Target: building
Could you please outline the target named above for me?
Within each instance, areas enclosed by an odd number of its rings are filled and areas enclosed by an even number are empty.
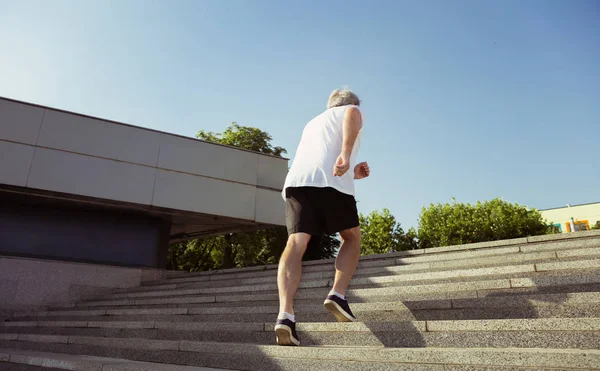
[[[86,288],[132,287],[144,280],[163,277],[169,242],[214,234],[261,229],[285,224],[284,205],[280,194],[287,171],[287,159],[262,154],[194,139],[0,97],[0,288],[0,299],[4,304],[37,305],[77,299]]]
[[[558,228],[560,232],[570,232],[575,231],[588,230],[596,226],[600,227],[600,202],[598,203],[594,203],[575,205],[567,205],[563,207],[540,210],[543,218]]]

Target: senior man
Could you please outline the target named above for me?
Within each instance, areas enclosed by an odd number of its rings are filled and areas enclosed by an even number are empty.
[[[338,322],[347,322],[356,321],[345,297],[347,287],[355,271],[360,255],[360,231],[358,214],[354,193],[354,180],[369,177],[370,169],[366,162],[356,163],[362,129],[362,116],[359,108],[360,101],[356,94],[347,89],[340,89],[332,92],[329,98],[326,110],[311,120],[305,127],[292,165],[287,175],[282,193],[286,203],[286,221],[289,237],[278,266],[278,283],[280,306],[275,328],[277,345],[300,345],[300,340],[296,332],[296,325],[293,301],[300,282],[302,270],[302,258],[312,238],[317,243],[321,235],[339,232],[342,243],[335,262],[335,278],[333,287],[324,302],[325,308],[334,315]]]

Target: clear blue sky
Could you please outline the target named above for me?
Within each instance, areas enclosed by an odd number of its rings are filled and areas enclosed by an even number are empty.
[[[231,121],[265,130],[273,136],[273,143],[287,148],[292,158],[304,124],[324,109],[329,91],[347,84],[363,99],[364,131],[360,159],[369,161],[373,175],[356,186],[361,212],[388,207],[404,226],[416,225],[421,206],[434,202],[486,200],[499,197],[540,209],[573,204],[600,201],[600,2],[595,0],[497,1],[294,1],[133,1],[57,1],[0,0],[0,95],[193,137],[198,130],[223,131]]]

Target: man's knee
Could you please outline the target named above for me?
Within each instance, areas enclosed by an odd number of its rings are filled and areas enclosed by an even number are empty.
[[[290,249],[296,252],[303,254],[306,250],[311,237],[310,235],[303,233],[293,233],[288,238],[286,249]]]
[[[360,243],[361,235],[360,227],[355,227],[350,229],[340,232],[340,236],[344,242],[350,242],[350,243],[354,242],[359,244]]]

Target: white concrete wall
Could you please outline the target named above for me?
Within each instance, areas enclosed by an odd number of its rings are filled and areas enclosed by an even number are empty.
[[[11,185],[153,206],[211,214],[279,225],[285,225],[284,204],[279,195],[287,172],[287,160],[173,135],[0,98],[0,184]]]
[[[161,279],[166,277],[166,271],[138,268],[126,268],[80,263],[61,262],[24,258],[4,257],[0,256],[0,312],[8,313],[12,311],[35,309],[43,306],[74,303],[82,299],[105,294],[116,288],[127,288],[140,286],[141,282]]]
[[[600,220],[600,203],[593,203],[595,204],[578,205],[567,207],[545,210],[541,210],[542,217],[546,219],[548,223],[561,224],[562,232],[567,232],[567,225],[571,220],[572,217],[575,222],[587,220],[590,228]]]

